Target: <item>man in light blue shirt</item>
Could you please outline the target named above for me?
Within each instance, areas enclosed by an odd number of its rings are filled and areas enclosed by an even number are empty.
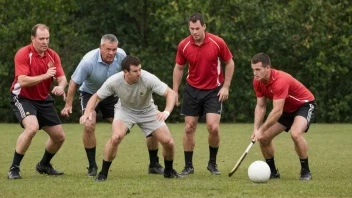
[[[87,103],[91,96],[97,92],[97,91],[109,77],[121,71],[121,61],[127,56],[124,50],[118,47],[118,40],[113,34],[105,34],[101,40],[100,47],[89,52],[84,56],[71,77],[67,94],[66,103],[64,108],[61,112],[61,115],[68,117],[72,112],[72,104],[78,85],[80,86],[78,91],[79,95],[82,113],[84,113]],[[95,158],[96,154],[96,139],[95,135],[96,119],[97,113],[102,112],[103,118],[112,122],[114,117],[114,106],[118,101],[118,96],[111,96],[99,102],[96,107],[92,119],[84,124],[83,142],[87,155],[89,163],[88,171],[87,175],[91,177],[97,175],[97,166]],[[154,136],[147,136],[147,146],[149,151],[150,163],[148,170],[149,174],[163,174],[164,168],[159,164],[157,155],[158,149],[158,142]]]

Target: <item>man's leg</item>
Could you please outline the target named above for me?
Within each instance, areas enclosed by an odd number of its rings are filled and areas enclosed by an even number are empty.
[[[272,143],[273,138],[277,136],[279,134],[287,128],[281,124],[277,122],[275,124],[271,126],[268,130],[264,131],[263,138],[264,139],[259,140],[259,145],[264,158],[266,158],[265,159],[271,170],[271,178],[280,178],[280,175],[276,168],[274,158],[274,147]]]
[[[148,150],[150,162],[148,169],[148,173],[151,174],[163,174],[164,172],[164,168],[160,165],[158,155],[158,150],[159,146],[158,143],[159,143],[155,136],[154,137],[151,133],[150,135],[146,137],[146,142]]]
[[[184,175],[194,174],[193,161],[193,153],[195,145],[195,141],[194,137],[198,122],[198,118],[200,117],[189,116],[185,116],[185,126],[183,140],[184,155],[185,161],[185,166],[181,173],[179,174]]]
[[[175,150],[174,142],[170,132],[167,126],[163,125],[153,132],[153,134],[162,145],[163,147],[163,155],[165,164],[164,177],[167,178],[180,178],[183,176],[181,176],[174,170],[173,166],[173,162]]]
[[[116,156],[118,150],[118,146],[121,142],[125,135],[128,129],[128,128],[124,122],[120,120],[114,120],[112,124],[112,135],[105,145],[104,150],[104,158],[102,166],[102,170],[99,173],[95,181],[99,182],[104,181],[107,179],[109,169],[111,164],[113,160]]]
[[[57,175],[61,175],[64,173],[63,172],[55,170],[50,163],[51,160],[61,147],[65,140],[65,135],[61,124],[59,124],[59,125],[43,127],[43,129],[49,136],[49,138],[46,144],[44,154],[40,162],[37,164],[36,169],[40,174]]]
[[[299,157],[301,165],[301,180],[311,180],[311,176],[309,167],[308,158],[308,145],[303,135],[304,134],[308,124],[307,119],[301,116],[296,116],[294,120],[293,124],[291,128],[291,137],[294,143],[295,148],[296,152]]]
[[[96,119],[96,113],[94,110],[92,113],[92,120],[88,120],[84,123],[83,140],[83,144],[85,149],[89,164],[87,176],[92,177],[92,176],[96,176],[97,172],[96,155],[96,139],[95,135]]]
[[[216,175],[220,175],[221,173],[218,169],[217,167],[216,160],[217,155],[220,142],[220,132],[219,128],[220,120],[221,117],[220,114],[212,113],[207,113],[206,116],[207,129],[209,134],[208,136],[209,150],[210,154],[209,156],[209,160],[207,168],[212,174]]]
[[[17,140],[15,152],[12,164],[8,173],[8,178],[11,179],[21,179],[21,177],[19,173],[20,169],[19,168],[22,160],[31,143],[32,139],[35,135],[38,130],[39,130],[39,126],[38,121],[36,116],[27,116],[22,120],[22,124],[24,128],[24,130]]]

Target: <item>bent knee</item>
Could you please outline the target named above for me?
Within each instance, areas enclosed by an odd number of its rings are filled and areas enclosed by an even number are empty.
[[[39,130],[39,126],[37,124],[33,124],[33,125],[28,126],[25,128],[25,132],[28,136],[33,137],[34,137],[38,130]]]
[[[195,132],[196,128],[196,124],[193,124],[189,123],[185,125],[185,133],[187,134],[191,134]]]
[[[217,123],[213,123],[215,124],[207,124],[207,128],[209,133],[217,135],[219,132],[219,124]]]
[[[122,141],[123,137],[119,135],[115,135],[111,137],[111,142],[115,147],[117,145]]]
[[[91,121],[89,122],[85,122],[84,129],[84,133],[86,133],[90,134],[94,133],[95,129],[95,122]]]
[[[262,139],[258,140],[261,146],[265,146],[269,145],[272,141],[272,139],[271,138],[263,137]]]

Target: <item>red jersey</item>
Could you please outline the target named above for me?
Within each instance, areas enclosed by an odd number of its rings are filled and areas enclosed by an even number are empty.
[[[192,86],[199,89],[209,90],[217,87],[224,82],[224,78],[222,69],[221,65],[221,61],[228,61],[233,57],[229,49],[224,40],[219,37],[209,33],[205,33],[205,37],[204,42],[200,46],[196,45],[191,35],[179,43],[176,58],[176,63],[179,65],[185,65],[187,61],[189,63],[188,70],[187,82]]]
[[[41,75],[46,73],[49,67],[56,66],[56,78],[64,75],[63,69],[61,65],[61,60],[56,52],[49,48],[44,52],[44,56],[40,56],[34,48],[32,44],[31,44],[20,49],[16,54],[14,59],[15,65],[15,77],[10,90],[13,94],[22,96],[32,100],[42,100],[48,97],[50,90],[50,86],[53,80],[53,78],[46,79],[35,85],[30,87],[21,88],[18,82],[18,76],[21,75],[32,76],[36,76]]]
[[[270,80],[267,84],[262,83],[264,82],[259,81],[254,78],[253,83],[254,88],[257,98],[264,97],[268,98],[272,100],[285,99],[285,102],[283,111],[289,113],[296,111],[300,106],[307,102],[313,101],[315,99],[313,95],[304,85],[294,78],[289,74],[285,72],[273,69],[271,69]]]

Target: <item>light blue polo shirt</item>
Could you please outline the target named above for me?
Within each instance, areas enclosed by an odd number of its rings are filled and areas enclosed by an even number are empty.
[[[102,85],[109,77],[121,71],[121,61],[127,56],[124,50],[120,48],[117,49],[117,52],[113,61],[110,65],[104,62],[103,61],[100,54],[100,47],[87,53],[82,59],[76,69],[74,73],[72,74],[71,79],[76,83],[81,85],[79,89],[81,91],[88,92],[86,93],[94,94]]]

